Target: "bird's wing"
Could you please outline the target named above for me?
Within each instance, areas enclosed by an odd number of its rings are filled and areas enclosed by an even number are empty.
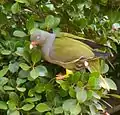
[[[78,36],[68,33],[62,32],[61,31],[58,35],[58,36],[69,37],[69,38],[77,40],[86,44],[92,48],[94,49],[98,49],[107,47],[108,48],[107,46],[100,44],[97,43],[92,40],[88,39]]]
[[[56,38],[54,42],[50,51],[50,56],[51,60],[54,60],[64,62],[68,62],[82,58],[88,59],[94,57],[94,53],[93,53],[91,48],[87,45],[79,41],[72,39],[67,38],[69,37],[62,37],[64,38],[59,37],[57,38]]]

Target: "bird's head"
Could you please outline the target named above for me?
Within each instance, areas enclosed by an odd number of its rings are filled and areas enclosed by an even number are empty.
[[[31,35],[30,38],[31,42],[30,47],[31,49],[36,46],[39,45],[39,46],[43,46],[46,42],[47,39],[50,38],[51,33],[49,33],[45,31],[38,29],[34,29],[36,30],[31,31]]]

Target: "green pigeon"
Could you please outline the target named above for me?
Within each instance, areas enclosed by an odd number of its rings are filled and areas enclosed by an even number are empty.
[[[91,60],[93,64],[94,60],[98,60],[98,58],[104,58],[108,55],[107,54],[102,52],[97,52],[94,48],[93,50],[94,46],[96,49],[95,43],[89,40],[88,42],[85,38],[84,38],[76,36],[72,34],[61,32],[57,35],[54,33],[50,33],[39,29],[35,29],[35,30],[31,32],[30,41],[31,39],[31,44],[33,47],[37,45],[39,45],[41,48],[42,53],[45,60],[51,63],[59,65],[69,70],[79,70],[82,68],[88,67],[90,61],[91,63]],[[91,46],[88,45],[91,44]]]
[[[70,73],[71,75],[73,71],[78,71],[83,68],[87,68],[91,73],[94,72],[100,72],[100,66],[99,59],[108,57],[109,54],[105,53],[95,50],[96,49],[101,47],[101,46],[90,40],[86,40],[85,38],[79,37],[72,34],[61,32],[58,35],[54,33],[49,33],[49,32],[38,29],[33,29],[35,30],[31,31],[31,35],[30,37],[31,43],[30,47],[32,48],[38,45],[39,46],[41,47],[41,50],[45,60],[51,63],[61,66],[66,69],[66,75],[62,76],[61,75],[59,76],[58,74],[57,80],[62,79],[69,76]],[[110,89],[104,78],[100,75],[101,81],[102,79],[101,86],[102,87],[108,90]]]

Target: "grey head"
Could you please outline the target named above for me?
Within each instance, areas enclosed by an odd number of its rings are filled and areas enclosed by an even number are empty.
[[[47,40],[51,38],[52,33],[49,33],[45,31],[39,29],[35,29],[31,31],[31,34],[30,39],[33,44],[40,45],[41,46],[45,44]]]

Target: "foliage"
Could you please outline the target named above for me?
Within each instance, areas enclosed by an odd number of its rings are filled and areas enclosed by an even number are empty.
[[[47,63],[43,60],[41,52],[39,48],[37,48],[30,50],[29,46],[30,44],[29,37],[31,29],[35,28],[39,28],[43,29],[47,31],[52,31],[56,32],[63,31],[68,32],[91,39],[101,44],[108,46],[110,48],[104,48],[103,51],[108,51],[112,54],[117,51],[116,44],[120,44],[120,32],[112,30],[112,26],[115,22],[119,24],[120,20],[119,9],[117,11],[118,5],[116,7],[116,1],[111,7],[111,2],[107,0],[101,0],[97,1],[91,0],[80,0],[82,1],[74,0],[10,0],[12,1],[5,0],[1,0],[0,3],[0,110],[0,114],[5,115],[18,115],[22,114],[29,115],[44,115],[42,114],[49,115],[63,114],[66,115],[76,115],[81,113],[90,115],[100,115],[100,111],[104,111],[105,108],[102,102],[100,101],[102,97],[107,97],[107,91],[101,86],[101,82],[99,78],[99,72],[92,73],[84,72],[77,72],[73,75],[70,75],[68,79],[62,80],[56,80],[55,75],[63,69],[55,65]],[[111,89],[116,90],[116,86],[114,82],[110,79],[106,77],[106,81]],[[106,74],[109,70],[109,66],[103,61],[101,62],[102,66],[102,73]],[[108,10],[110,6],[112,10]]]

